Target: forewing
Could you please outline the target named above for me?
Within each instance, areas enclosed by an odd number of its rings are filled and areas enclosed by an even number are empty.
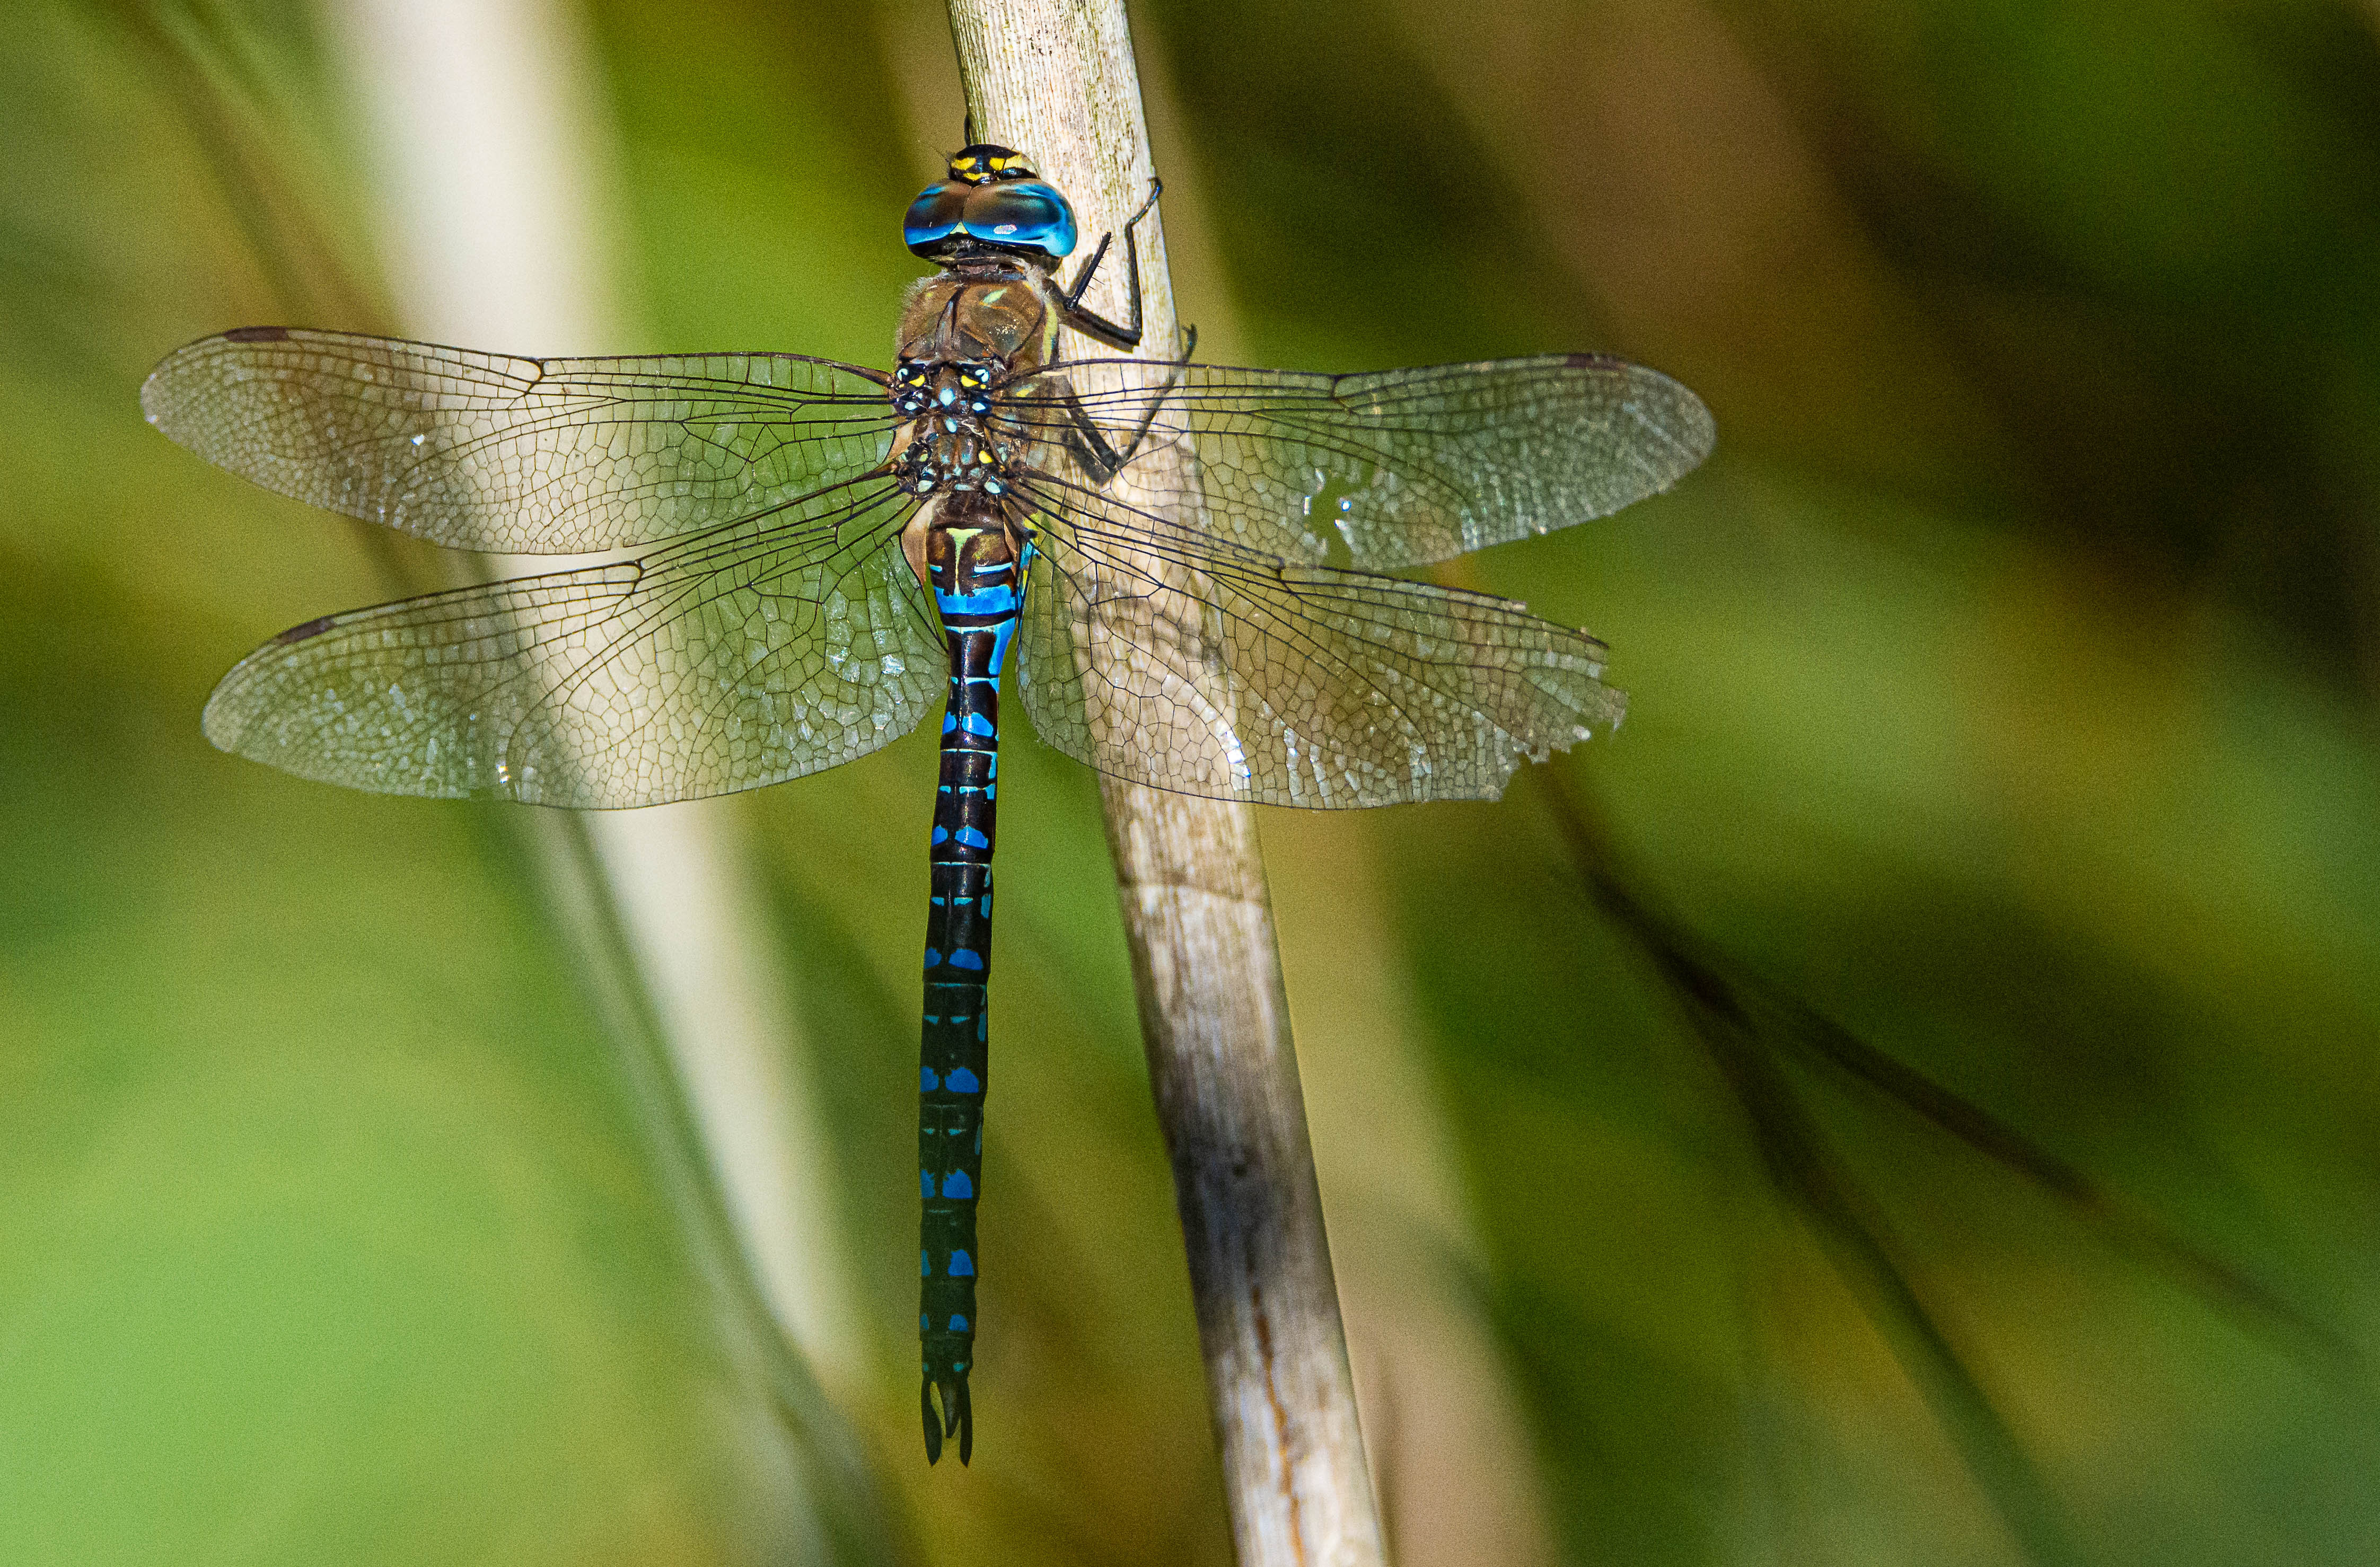
[[[1191,795],[1302,807],[1361,807],[1425,800],[1497,797],[1513,768],[1620,722],[1625,698],[1600,684],[1602,643],[1535,618],[1510,601],[1351,570],[1291,562],[1129,507],[1114,496],[1044,484],[1036,489],[1037,556],[1029,572],[1019,677],[1025,707],[1045,742],[1106,773]]]
[[[755,354],[536,360],[341,333],[256,327],[191,343],[161,361],[141,388],[144,413],[164,434],[211,461],[285,495],[448,545],[498,553],[579,553],[654,541],[755,513],[865,473],[884,460],[894,423],[883,383],[871,372],[818,358]]]
[[[310,778],[377,792],[447,797],[485,796],[587,808],[640,806],[735,791],[815,771],[869,752],[911,729],[940,696],[947,675],[938,634],[895,539],[913,500],[882,482],[832,492],[621,562],[446,592],[326,618],[288,631],[235,666],[208,702],[203,727],[217,747]]]
[[[1202,505],[1208,528],[1235,543],[1294,560],[1386,568],[1426,563],[1598,517],[1666,488],[1701,463],[1714,442],[1709,412],[1692,392],[1660,373],[1602,356],[1560,356],[1338,375],[1111,359],[1070,363],[1020,383],[1013,403],[1042,444],[1039,462],[1075,483],[1099,482],[1068,450],[1087,419],[1113,451],[1123,452],[1145,423],[1148,431],[1127,473],[1150,505],[1176,514]],[[1148,457],[1170,444],[1188,449],[1196,464],[1168,467]]]

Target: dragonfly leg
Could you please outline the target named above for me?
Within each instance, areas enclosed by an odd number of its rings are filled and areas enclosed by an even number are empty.
[[[1067,416],[1064,445],[1094,484],[1105,485],[1135,456],[1146,438],[1163,402],[1163,393],[1149,399],[1131,436],[1120,449],[1110,442],[1083,407],[1077,392],[1069,382],[1057,395]],[[1173,362],[1165,390],[1170,391],[1175,375],[1189,363],[1196,340],[1196,328],[1185,328],[1182,357]]]
[[[1086,262],[1072,285],[1063,290],[1062,319],[1068,325],[1126,353],[1137,348],[1142,335],[1143,322],[1140,278],[1134,228],[1154,209],[1161,191],[1161,182],[1153,178],[1150,195],[1127,222],[1123,229],[1129,285],[1130,314],[1128,322],[1120,325],[1082,306],[1081,302],[1114,236],[1105,235]]]
[[[1063,443],[1095,485],[1106,485],[1128,460],[1128,453],[1118,453],[1084,409],[1076,394],[1069,386],[1062,399],[1069,419]]]

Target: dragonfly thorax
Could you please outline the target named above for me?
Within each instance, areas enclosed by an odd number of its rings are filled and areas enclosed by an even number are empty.
[[[909,359],[896,370],[893,383],[893,407],[909,419],[897,440],[892,473],[905,491],[917,495],[977,492],[998,498],[1011,488],[1012,443],[994,428],[992,386],[1002,368],[993,363],[971,361],[935,363]]]
[[[1052,291],[1047,271],[1028,263],[1006,259],[952,266],[914,285],[905,301],[895,346],[898,361],[935,363],[990,362],[1012,373],[1026,373],[1049,362],[1054,346],[1060,314],[1050,307]]]
[[[950,417],[984,419],[991,412],[990,391],[992,382],[1002,368],[995,363],[965,361],[938,363],[916,359],[905,360],[895,370],[892,385],[894,411],[911,419],[930,412]]]

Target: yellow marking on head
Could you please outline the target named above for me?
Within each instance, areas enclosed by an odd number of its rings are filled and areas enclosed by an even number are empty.
[[[1003,176],[1034,176],[1034,172],[1025,155],[1012,151],[992,154],[978,153],[970,151],[951,156],[949,166],[953,179],[978,186],[991,183]]]

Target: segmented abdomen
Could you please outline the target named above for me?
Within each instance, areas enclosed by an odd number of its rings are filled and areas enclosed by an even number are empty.
[[[929,1461],[938,1459],[945,1437],[956,1434],[963,1464],[971,1453],[971,1415],[966,1389],[976,1319],[976,1208],[979,1194],[987,1048],[987,1008],[998,762],[997,686],[1002,662],[1017,621],[1022,574],[1002,534],[938,527],[927,553],[951,657],[951,683],[943,725],[931,851],[920,1080],[922,1410]]]

